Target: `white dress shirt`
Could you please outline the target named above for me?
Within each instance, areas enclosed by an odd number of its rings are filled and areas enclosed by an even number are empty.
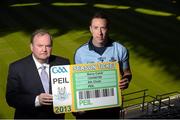
[[[38,60],[34,57],[33,53],[32,56],[34,61],[39,74],[39,77],[42,70],[41,67],[43,66],[41,65],[46,66],[46,69],[45,69],[48,75],[49,78],[49,64],[45,63],[41,64],[40,62],[36,61]],[[39,100],[39,96],[36,96],[35,103],[35,107],[41,106],[40,105]]]

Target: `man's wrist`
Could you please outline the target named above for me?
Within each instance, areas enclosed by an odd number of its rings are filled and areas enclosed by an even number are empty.
[[[125,75],[121,78],[124,79],[125,78],[130,82],[132,78],[132,75]]]
[[[36,96],[35,101],[35,107],[37,107],[41,106],[39,100],[39,96]]]

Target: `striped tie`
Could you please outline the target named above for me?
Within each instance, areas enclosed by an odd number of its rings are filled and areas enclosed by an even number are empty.
[[[46,71],[46,66],[41,65],[43,66],[39,67],[42,69],[41,72],[41,74],[40,75],[43,86],[46,93],[49,93],[49,79],[48,75]]]

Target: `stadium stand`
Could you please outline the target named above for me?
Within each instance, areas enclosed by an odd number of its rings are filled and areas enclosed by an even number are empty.
[[[160,119],[175,119],[180,118],[180,92],[176,91],[159,95],[156,95],[155,97],[148,95],[147,94],[148,89],[144,89],[146,90],[137,91],[132,93],[124,94],[123,96],[122,109],[120,112],[120,117],[126,119],[136,118],[141,119],[155,119],[153,118]],[[140,101],[139,103],[137,102],[137,104],[129,104],[127,103],[132,103],[132,101]],[[126,97],[131,95],[132,97],[133,95],[136,97],[130,98]]]

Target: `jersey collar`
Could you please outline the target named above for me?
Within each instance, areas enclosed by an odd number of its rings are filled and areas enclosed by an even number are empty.
[[[91,37],[88,43],[89,50],[91,50],[95,51],[95,48],[92,42],[92,37]],[[108,41],[106,45],[105,46],[105,47],[109,47],[112,46],[113,41],[109,38],[108,37]]]

